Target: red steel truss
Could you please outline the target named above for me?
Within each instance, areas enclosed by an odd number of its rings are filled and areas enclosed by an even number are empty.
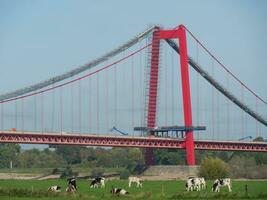
[[[70,134],[50,133],[28,132],[22,132],[2,131],[0,134],[0,143],[13,143],[36,144],[44,144],[67,145],[73,145],[96,146],[125,147],[152,148],[167,148],[186,149],[186,141],[182,139],[178,139],[150,137],[140,137],[118,136],[97,135],[81,134]],[[263,152],[267,152],[267,142],[252,142],[230,141],[215,141],[201,140],[199,141],[195,141],[194,146],[195,150],[204,150],[237,151]]]

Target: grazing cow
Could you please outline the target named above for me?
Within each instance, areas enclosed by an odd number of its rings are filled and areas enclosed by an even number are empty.
[[[132,183],[136,183],[137,187],[141,187],[142,188],[143,183],[143,179],[142,179],[138,177],[130,177],[128,178],[129,184],[129,186],[130,188]]]
[[[212,187],[212,191],[214,192],[218,192],[220,191],[220,187],[226,186],[228,187],[228,191],[230,192],[232,191],[231,186],[231,179],[229,178],[220,178],[222,179],[217,179],[215,180],[213,185]]]
[[[98,188],[99,185],[102,189],[103,188],[105,187],[105,178],[103,177],[97,177],[95,178],[91,181],[90,188]]]
[[[110,192],[114,195],[118,195],[118,196],[122,195],[126,195],[130,193],[124,189],[120,188],[112,188],[112,190]]]
[[[61,192],[61,187],[59,186],[50,186],[48,189],[48,191],[53,192]]]
[[[66,189],[66,192],[75,192],[77,189],[76,178],[69,178],[68,180],[67,178],[68,185]]]
[[[201,183],[200,178],[195,177],[191,177],[187,179],[186,186],[186,190],[189,191],[194,191],[192,190],[200,191],[201,189]]]

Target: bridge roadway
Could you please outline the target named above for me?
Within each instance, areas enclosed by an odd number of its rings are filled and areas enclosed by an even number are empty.
[[[73,145],[96,146],[123,147],[153,148],[170,148],[185,149],[185,139],[165,138],[161,138],[152,136],[148,137],[115,136],[108,135],[92,134],[80,134],[58,133],[25,132],[13,131],[0,131],[0,143],[10,143],[33,144],[43,144],[66,145]],[[197,140],[194,144],[196,150],[209,150],[232,151],[239,151],[262,152],[267,152],[267,142],[255,142],[233,141],[221,141],[201,140]]]

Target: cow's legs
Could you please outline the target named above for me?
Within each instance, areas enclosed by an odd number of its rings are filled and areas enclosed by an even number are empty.
[[[193,185],[192,187],[191,185],[189,191],[193,191],[194,187],[193,189]]]
[[[102,179],[100,183],[101,187],[101,188],[105,188],[105,183]]]
[[[232,192],[231,186],[232,185],[228,184],[228,188],[229,192]]]
[[[131,181],[129,181],[129,189],[131,186]]]

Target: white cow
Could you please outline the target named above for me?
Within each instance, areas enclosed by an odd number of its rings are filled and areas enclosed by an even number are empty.
[[[194,191],[192,190],[200,191],[201,189],[201,182],[200,178],[195,177],[191,177],[187,179],[186,186],[186,190],[189,191]]]
[[[212,187],[212,191],[215,192],[220,192],[220,188],[224,186],[227,186],[228,187],[228,191],[230,192],[232,191],[231,187],[232,187],[231,183],[231,179],[229,178],[220,178],[222,179],[217,179],[215,180],[213,185]]]
[[[61,192],[61,187],[59,186],[54,185],[56,186],[50,186],[48,189],[48,191],[53,192]]]
[[[129,186],[130,188],[132,183],[136,183],[137,185],[137,187],[141,187],[142,188],[143,183],[143,179],[142,179],[138,177],[130,177],[128,178],[129,184]]]

